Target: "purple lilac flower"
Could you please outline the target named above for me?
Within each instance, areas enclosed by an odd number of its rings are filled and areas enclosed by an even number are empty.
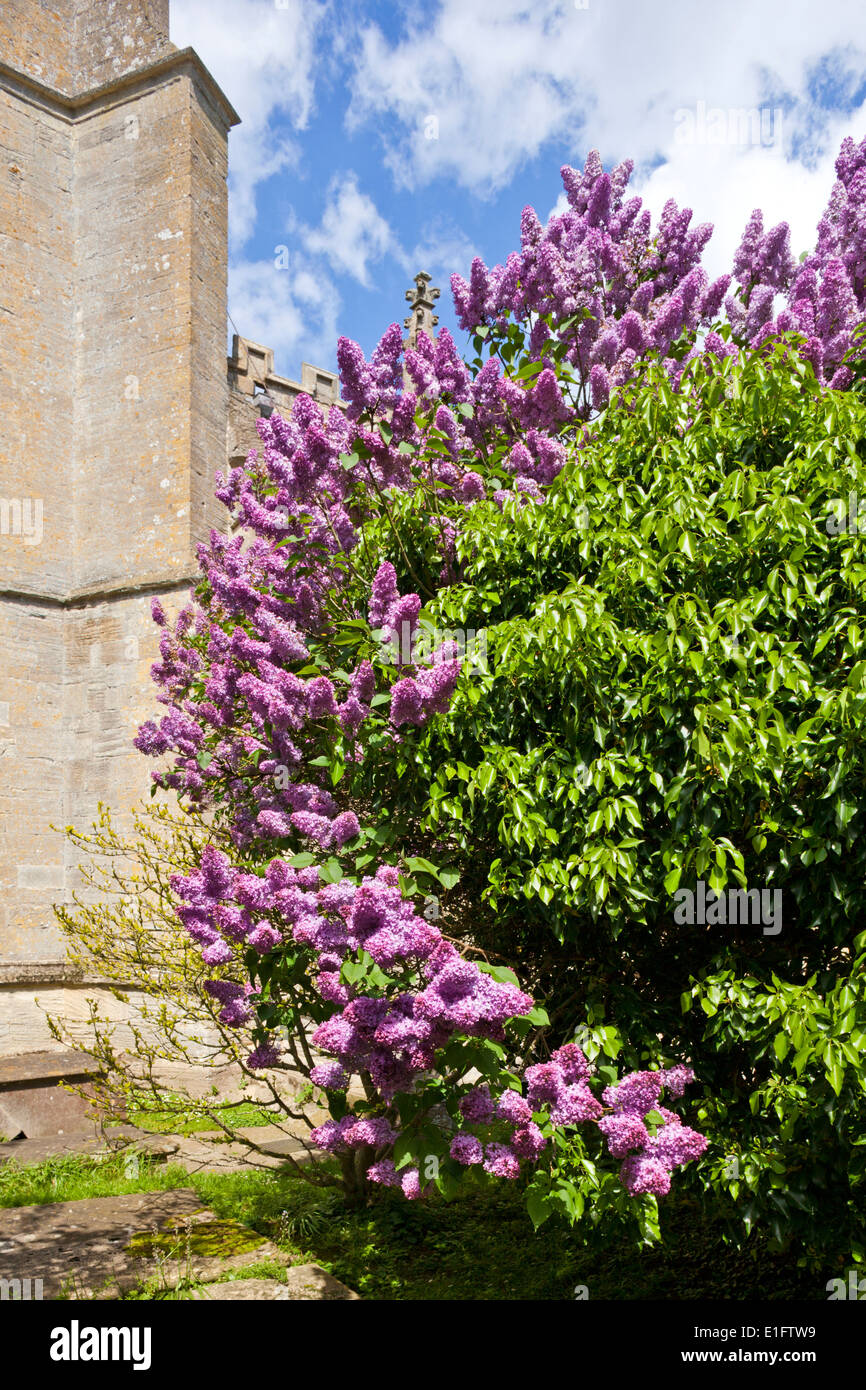
[[[663,1085],[671,1097],[678,1098],[684,1094],[685,1087],[695,1081],[695,1074],[691,1067],[681,1064],[677,1065],[663,1072]]]
[[[459,1163],[468,1166],[482,1164],[484,1155],[481,1143],[475,1136],[467,1133],[459,1133],[453,1137],[450,1147],[450,1156]]]
[[[526,1125],[516,1129],[511,1136],[510,1144],[515,1153],[520,1157],[531,1161],[535,1161],[547,1145],[547,1141],[538,1125],[532,1122]]]
[[[653,1155],[670,1168],[674,1168],[700,1156],[708,1148],[705,1136],[675,1120],[664,1125],[656,1134],[652,1150]]]
[[[604,1115],[598,1122],[598,1127],[605,1136],[608,1150],[614,1158],[623,1159],[630,1151],[643,1149],[649,1141],[650,1135],[643,1122],[637,1115],[629,1112]]]
[[[464,1095],[459,1102],[460,1112],[466,1120],[476,1123],[486,1123],[493,1119],[495,1112],[488,1083],[484,1083]]]
[[[633,1195],[650,1194],[661,1196],[669,1192],[671,1184],[671,1171],[657,1158],[643,1153],[627,1155],[620,1169],[620,1177],[628,1192]]]
[[[573,1043],[564,1045],[552,1053],[550,1061],[561,1068],[565,1083],[570,1084],[588,1080],[591,1074],[591,1067],[580,1047]]]
[[[516,1124],[528,1124],[532,1119],[533,1111],[528,1102],[517,1092],[513,1090],[506,1090],[499,1098],[496,1108],[497,1115],[511,1121]]]
[[[343,1067],[337,1062],[326,1062],[314,1066],[310,1072],[310,1079],[313,1083],[327,1090],[343,1091],[347,1088],[349,1077]]]
[[[496,1142],[492,1142],[485,1145],[483,1167],[485,1172],[493,1176],[508,1179],[514,1179],[519,1176],[520,1168],[519,1160],[515,1152],[509,1146]]]
[[[368,1180],[377,1184],[390,1187],[401,1187],[401,1179],[395,1167],[393,1160],[387,1158],[376,1161],[368,1167],[366,1174]]]
[[[602,1115],[602,1108],[586,1084],[581,1082],[574,1085],[564,1086],[559,1092],[555,1102],[550,1109],[550,1118],[554,1124],[569,1126],[596,1119]]]
[[[257,1046],[249,1055],[247,1059],[247,1064],[250,1069],[265,1069],[279,1065],[281,1055],[278,1049],[272,1044],[266,1043]]]
[[[629,1075],[616,1086],[606,1088],[603,1094],[603,1103],[617,1112],[628,1112],[643,1116],[653,1109],[659,1100],[664,1074],[660,1072],[640,1071]]]
[[[418,1169],[414,1167],[404,1169],[400,1175],[400,1183],[404,1196],[409,1200],[415,1200],[421,1197],[421,1190],[420,1175]]]

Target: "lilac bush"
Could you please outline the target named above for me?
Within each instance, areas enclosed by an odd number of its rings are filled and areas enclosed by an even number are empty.
[[[227,1026],[253,1026],[252,1070],[291,1061],[327,1097],[331,1118],[313,1131],[314,1143],[340,1161],[347,1189],[361,1195],[392,1185],[413,1199],[435,1185],[447,1195],[466,1172],[511,1180],[525,1176],[534,1221],[558,1204],[574,1220],[584,1205],[572,1175],[588,1144],[632,1197],[664,1195],[675,1169],[699,1155],[706,1141],[659,1101],[680,1098],[693,1073],[682,1063],[611,1079],[595,1075],[577,1044],[561,1045],[545,1060],[547,1018],[506,967],[489,965],[467,940],[451,940],[419,911],[420,883],[446,882],[436,865],[421,857],[396,785],[388,821],[365,823],[364,779],[448,711],[465,664],[447,637],[418,656],[413,645],[431,598],[461,587],[460,535],[472,508],[540,506],[570,456],[584,444],[591,419],[656,356],[678,388],[690,359],[758,350],[779,334],[800,334],[801,349],[828,390],[847,386],[856,327],[866,308],[866,145],[845,141],[814,253],[795,266],[785,224],[765,232],[759,212],[751,217],[730,274],[710,282],[700,262],[712,228],[668,202],[656,229],[638,197],[626,197],[631,161],[607,173],[593,152],[582,171],[562,170],[568,209],[543,227],[531,208],[523,213],[520,250],[492,270],[476,259],[468,282],[452,279],[459,321],[473,336],[476,358],[465,362],[447,329],[407,350],[392,324],[368,361],[357,344],[341,338],[337,352],[345,405],[323,413],[309,397],[297,397],[290,416],[258,421],[261,449],[218,481],[217,491],[240,533],[212,536],[200,549],[201,580],[172,628],[158,602],[152,608],[163,635],[154,675],[166,713],[142,726],[135,744],[147,755],[170,759],[153,781],[214,818],[215,838],[194,873],[174,880],[179,916],[215,975],[208,986]]]
[[[298,868],[273,858],[262,875],[235,869],[226,855],[209,845],[198,870],[172,880],[181,919],[209,965],[229,963],[242,942],[263,957],[285,956],[299,946],[303,969],[295,972],[295,1009],[322,1020],[308,1039],[293,1017],[296,1059],[314,1084],[338,1101],[339,1110],[353,1077],[361,1080],[369,1106],[355,1107],[311,1130],[311,1140],[320,1150],[340,1157],[351,1189],[360,1156],[366,1184],[400,1187],[407,1198],[423,1195],[418,1163],[394,1164],[394,1148],[403,1135],[405,1156],[438,1161],[446,1152],[459,1167],[481,1166],[490,1176],[513,1178],[543,1157],[551,1131],[596,1121],[612,1157],[626,1160],[619,1169],[624,1186],[632,1194],[667,1192],[674,1168],[701,1153],[706,1141],[657,1104],[663,1087],[678,1097],[694,1074],[687,1068],[631,1074],[597,1100],[589,1087],[592,1070],[581,1050],[572,1043],[555,1051],[548,1063],[526,1066],[522,1079],[525,1095],[497,1075],[501,1093],[494,1100],[488,1082],[476,1086],[455,1077],[446,1093],[437,1074],[437,1056],[456,1042],[480,1038],[502,1050],[510,1020],[543,1021],[544,1015],[511,979],[498,979],[464,956],[401,893],[398,870],[385,865],[356,884],[347,878],[321,886],[318,866]],[[248,1025],[263,994],[247,981],[212,980],[206,987],[221,1004],[220,1021],[232,1027]],[[452,1115],[413,1144],[410,1129],[401,1130],[401,1099],[420,1100],[427,1116],[437,1102],[450,1104]],[[274,1066],[280,1059],[273,1042],[262,1040],[248,1060],[250,1068]],[[663,1127],[653,1138],[640,1118],[655,1109]],[[622,1117],[638,1122],[628,1144],[615,1122]],[[312,1049],[333,1059],[313,1062]]]

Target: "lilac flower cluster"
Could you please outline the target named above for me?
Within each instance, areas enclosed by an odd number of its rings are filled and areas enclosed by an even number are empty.
[[[701,1155],[708,1145],[705,1137],[682,1123],[677,1115],[661,1106],[660,1099],[663,1088],[673,1097],[681,1096],[685,1086],[695,1079],[691,1068],[679,1066],[668,1070],[637,1072],[625,1078],[616,1086],[607,1088],[603,1094],[604,1103],[611,1110],[599,1120],[599,1127],[605,1136],[608,1150],[614,1158],[623,1159],[619,1175],[629,1193],[664,1195],[670,1190],[672,1172],[678,1167]],[[663,1121],[662,1126],[652,1135],[644,1122],[650,1112],[655,1112]]]
[[[538,1120],[549,1128],[568,1128],[587,1122],[597,1123],[612,1157],[622,1160],[619,1177],[632,1195],[648,1193],[662,1195],[670,1189],[672,1171],[706,1150],[706,1138],[681,1123],[679,1116],[659,1106],[663,1087],[673,1097],[680,1097],[694,1075],[689,1067],[679,1066],[666,1071],[632,1073],[604,1091],[601,1104],[593,1095],[589,1085],[592,1070],[582,1050],[573,1043],[555,1050],[548,1062],[527,1067],[524,1073],[525,1094],[506,1088],[495,1102],[486,1082],[465,1093],[458,1106],[465,1126],[451,1140],[450,1156],[464,1167],[479,1166],[493,1176],[513,1178],[519,1177],[521,1160],[536,1164],[549,1142]],[[644,1119],[653,1110],[664,1123],[652,1136]]]
[[[292,929],[295,940],[311,946],[318,959],[320,993],[338,1008],[311,1037],[315,1047],[337,1059],[340,1087],[344,1075],[367,1075],[385,1104],[400,1091],[410,1091],[420,1076],[434,1068],[434,1053],[456,1035],[504,1039],[507,1019],[528,1012],[533,1001],[514,985],[495,981],[472,962],[464,960],[433,924],[418,916],[410,902],[402,898],[395,870],[385,867],[356,886],[344,883],[323,888],[317,895],[317,911],[303,914]],[[391,994],[366,996],[340,982],[340,965],[362,949],[394,980]],[[328,1132],[320,1136],[327,1148]]]
[[[315,1080],[327,1089],[344,1090],[352,1074],[366,1073],[386,1102],[433,1066],[433,1053],[456,1033],[503,1040],[505,1021],[532,1008],[532,1000],[512,984],[498,982],[459,953],[401,894],[397,870],[384,866],[357,885],[345,880],[320,887],[318,868],[296,869],[275,858],[262,875],[238,871],[218,848],[207,846],[200,867],[186,876],[174,875],[170,884],[181,902],[177,913],[191,937],[200,947],[206,965],[228,964],[250,945],[260,954],[274,953],[291,940],[309,948],[317,993],[334,1011],[312,1036],[314,1045],[337,1060],[317,1067]],[[376,965],[393,976],[394,994],[369,997],[342,983],[339,971],[362,950]],[[245,1024],[252,1017],[246,994],[234,983],[213,980],[207,988],[231,1011],[222,1022]]]
[[[464,1127],[451,1139],[450,1156],[464,1166],[480,1165],[491,1176],[513,1179],[519,1177],[521,1161],[536,1162],[549,1143],[533,1118],[533,1104],[512,1088],[503,1091],[495,1102],[491,1096],[489,1085],[485,1082],[466,1093],[459,1103],[460,1114],[466,1123],[483,1129],[483,1139]]]
[[[842,359],[855,345],[854,330],[866,317],[866,137],[858,146],[849,136],[843,143],[835,165],[838,178],[819,224],[816,248],[797,265],[790,252],[790,230],[784,221],[765,233],[760,209],[752,213],[735,257],[734,272],[739,283],[737,291],[726,300],[726,309],[737,343],[755,348],[784,332],[794,331],[806,336],[803,354],[812,364],[819,381],[837,390],[849,386],[853,375]],[[714,341],[706,347],[720,356],[737,352],[737,347]],[[777,299],[786,292],[785,306],[777,310]]]
[[[371,662],[363,660],[346,683],[319,676],[304,680],[286,666],[309,661],[309,652],[294,618],[274,615],[270,593],[248,615],[248,623],[229,628],[199,616],[196,625],[198,649],[183,645],[193,610],[184,610],[173,633],[165,627],[165,614],[157,604],[155,619],[162,627],[161,662],[153,671],[165,692],[160,698],[171,707],[158,723],[148,720],[140,729],[134,745],[149,756],[174,755],[174,771],[152,774],[157,785],[178,790],[200,807],[229,803],[232,808],[232,838],[239,849],[258,839],[281,840],[295,833],[313,841],[322,850],[338,850],[360,833],[356,813],[342,808],[330,791],[297,779],[301,766],[318,752],[324,721],[335,721],[343,735],[354,744],[370,717],[377,677]],[[397,680],[391,688],[390,726],[421,725],[450,705],[462,665],[455,652],[442,648],[431,654],[431,664]],[[399,595],[393,565],[382,564],[371,585],[370,622],[390,635],[415,630],[421,602],[417,594]],[[193,683],[204,678],[204,700],[191,698]],[[214,539],[211,549],[224,556],[237,552]]]
[[[488,269],[479,258],[473,262],[469,283],[453,275],[452,290],[461,327],[506,328],[509,317],[530,327],[529,347],[537,361],[545,362],[545,347],[558,339],[568,342],[566,357],[577,382],[569,400],[562,399],[551,363],[542,370],[532,391],[521,391],[516,383],[497,385],[496,396],[525,432],[533,426],[552,436],[563,421],[584,420],[607,404],[611,390],[634,377],[640,360],[653,351],[665,358],[682,334],[710,324],[716,317],[731,279],[728,275],[710,284],[699,260],[713,229],[708,223],[691,227],[692,211],[667,202],[656,230],[639,197],[625,198],[634,163],[628,159],[607,174],[596,151],[590,152],[582,172],[565,166],[561,173],[569,207],[543,227],[531,206],[524,209],[521,225],[521,251],[512,253],[505,264]]]
[[[398,1132],[389,1111],[397,1095],[411,1092],[436,1066],[436,1052],[457,1037],[506,1040],[506,1020],[529,1013],[533,1001],[513,983],[497,981],[459,953],[401,894],[397,870],[384,866],[357,885],[346,880],[321,886],[318,867],[296,869],[275,858],[262,875],[240,872],[216,847],[206,847],[199,869],[171,880],[181,904],[178,914],[208,965],[230,964],[250,945],[260,954],[276,954],[292,941],[311,951],[310,975],[320,1001],[332,1010],[311,1036],[313,1045],[329,1058],[310,1070],[310,1079],[326,1091],[345,1092],[356,1074],[379,1099],[381,1115],[332,1119],[312,1131],[311,1142],[335,1156],[364,1147],[369,1182],[399,1187],[411,1199],[423,1194],[418,1168],[398,1170],[391,1155]],[[663,1087],[676,1098],[695,1077],[688,1067],[633,1073],[604,1091],[601,1104],[590,1091],[591,1068],[579,1046],[570,1043],[555,1051],[548,1062],[527,1066],[523,1078],[525,1096],[509,1085],[494,1101],[488,1082],[467,1089],[458,1103],[462,1125],[450,1142],[450,1156],[466,1167],[479,1165],[491,1176],[514,1179],[524,1163],[537,1164],[549,1143],[539,1121],[551,1128],[597,1122],[612,1156],[622,1161],[621,1179],[632,1194],[667,1192],[673,1170],[703,1152],[707,1141],[658,1104]],[[229,1027],[252,1024],[257,994],[249,983],[212,978],[205,987],[222,1006],[218,1017]],[[362,952],[385,974],[386,990],[371,994],[342,981],[341,967]],[[263,1043],[247,1059],[251,1069],[275,1066],[280,1054],[273,1044]],[[653,1136],[644,1119],[653,1109],[665,1121]]]
[[[566,417],[583,421],[607,405],[611,391],[637,375],[641,360],[654,351],[661,356],[675,385],[689,360],[698,355],[733,356],[791,329],[806,336],[804,351],[822,384],[844,389],[852,378],[842,359],[854,344],[854,329],[866,318],[866,138],[858,145],[848,136],[836,161],[837,180],[819,225],[816,248],[797,265],[791,255],[789,226],[783,222],[765,232],[761,211],[752,214],[733,262],[733,273],[710,282],[699,261],[713,229],[707,224],[691,227],[692,212],[668,201],[655,231],[639,197],[625,197],[633,165],[628,159],[607,174],[595,150],[589,154],[583,172],[565,166],[561,172],[569,207],[543,227],[531,206],[523,210],[520,251],[490,270],[476,258],[468,283],[458,275],[451,281],[460,324],[468,330],[505,328],[510,317],[528,327],[530,352],[543,363],[546,345],[564,341],[577,384]],[[498,370],[489,366],[487,390],[479,389],[481,372],[469,392],[478,404],[481,396],[492,420],[492,396],[513,412],[525,430],[536,403],[542,428],[552,435],[561,415],[545,370],[537,381],[545,380],[545,406],[534,395],[497,382]],[[723,309],[732,333],[728,340],[713,329]],[[695,341],[689,352],[673,354],[671,349],[686,334]],[[776,301],[785,293],[788,299],[780,310]]]
[[[395,729],[406,724],[422,726],[435,714],[445,712],[451,702],[461,667],[453,642],[447,651],[444,645],[430,654],[430,665],[416,670],[415,675],[400,678],[391,689],[390,723]],[[396,660],[401,661],[405,645],[409,645],[416,630],[421,601],[415,593],[402,597],[398,594],[395,569],[390,562],[384,562],[379,568],[372,584],[368,617],[371,627],[379,629],[385,642],[393,641],[397,653]]]

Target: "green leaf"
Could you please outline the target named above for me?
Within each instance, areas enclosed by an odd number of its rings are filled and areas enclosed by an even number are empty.
[[[527,1196],[527,1210],[533,1223],[533,1227],[537,1231],[552,1214],[550,1194],[531,1189]]]

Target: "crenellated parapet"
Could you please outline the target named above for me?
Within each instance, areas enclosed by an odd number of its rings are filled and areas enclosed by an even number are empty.
[[[252,448],[257,448],[260,443],[255,421],[275,410],[282,415],[288,415],[297,396],[303,394],[311,396],[326,412],[333,404],[342,405],[339,395],[339,379],[336,373],[306,363],[302,364],[300,382],[274,372],[274,350],[235,334],[228,362],[229,406],[227,436],[227,457],[230,467],[243,463]]]

